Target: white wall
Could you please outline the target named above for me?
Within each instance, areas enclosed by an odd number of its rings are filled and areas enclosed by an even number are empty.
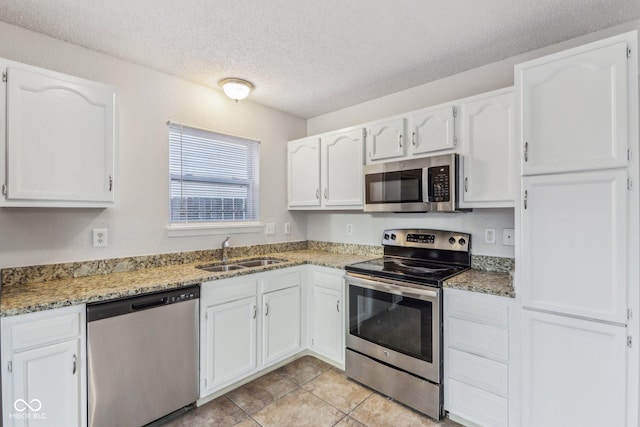
[[[168,148],[166,120],[170,120],[256,139],[261,141],[261,170],[260,179],[261,217],[263,222],[276,222],[276,236],[266,236],[262,233],[232,234],[232,243],[237,246],[305,239],[306,219],[304,214],[288,212],[286,206],[286,141],[305,136],[306,121],[287,114],[247,101],[235,103],[217,91],[96,52],[0,22],[0,57],[118,86],[120,90],[120,124],[119,169],[116,207],[106,209],[0,208],[0,268],[17,266],[218,248],[224,236],[168,237],[166,229],[168,222]],[[92,248],[90,231],[94,228],[108,228],[108,248]],[[292,235],[283,235],[284,222],[292,222]]]
[[[640,20],[637,20],[510,58],[406,90],[307,120],[307,134],[311,135],[353,126],[375,120],[513,85],[513,66],[524,61],[628,31],[640,30]],[[472,233],[473,254],[514,257],[514,246],[502,246],[502,229],[514,227],[514,209],[477,209],[472,212],[461,214],[434,214],[418,215],[396,214],[374,215],[359,213],[312,214],[308,216],[307,237],[311,240],[324,240],[365,244],[379,244],[382,230],[386,228],[417,227],[454,230]],[[484,244],[484,228],[497,228],[496,244]],[[346,223],[354,224],[353,236],[346,236]]]

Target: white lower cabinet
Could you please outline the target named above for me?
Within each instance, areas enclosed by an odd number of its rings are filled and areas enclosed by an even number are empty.
[[[522,313],[523,348],[522,357],[523,376],[522,381],[522,426],[626,426],[627,350],[626,340],[627,328],[623,325],[615,325],[534,311],[524,309]]]
[[[200,342],[200,397],[205,397],[297,352],[300,350],[301,299],[300,295],[301,273],[300,268],[291,268],[202,283],[200,307],[201,315]]]
[[[345,349],[344,302],[343,279],[344,271],[318,267],[311,267],[309,283],[311,287],[309,306],[309,346],[311,350],[340,364],[344,364]]]
[[[475,425],[496,427],[509,425],[510,372],[510,318],[513,314],[513,302],[507,298],[451,289],[444,289],[444,324],[445,408],[452,416]]]
[[[3,426],[31,426],[86,426],[86,343],[85,305],[71,307],[2,318],[2,378]]]

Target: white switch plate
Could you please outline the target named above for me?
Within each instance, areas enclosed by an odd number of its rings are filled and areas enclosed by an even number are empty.
[[[485,243],[490,244],[495,244],[496,242],[496,232],[495,228],[486,228],[485,230],[484,228],[485,238]]]
[[[353,233],[353,225],[351,224],[347,224],[346,229],[347,236],[348,235],[352,235]]]
[[[107,247],[108,245],[108,234],[107,229],[93,229],[93,247]]]
[[[284,226],[284,234],[290,234],[291,232],[291,224],[289,223],[285,223]]]
[[[265,226],[265,234],[270,235],[276,234],[275,233],[275,223],[266,223]]]
[[[514,229],[504,229],[503,232],[503,245],[510,246],[514,246],[515,244],[514,238],[515,239],[514,233]]]

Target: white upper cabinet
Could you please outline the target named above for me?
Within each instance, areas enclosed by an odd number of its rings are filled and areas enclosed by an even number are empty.
[[[363,207],[363,163],[362,159],[364,143],[362,129],[335,133],[321,137],[322,193],[322,206],[336,208],[352,206]]]
[[[369,124],[367,128],[367,163],[378,161],[388,161],[405,156],[407,146],[406,133],[407,119],[402,117],[397,118],[387,119]]]
[[[514,188],[516,180],[514,169],[514,147],[515,141],[514,110],[515,106],[513,88],[495,91],[469,98],[461,102],[461,128],[462,171],[461,178],[462,182],[460,206],[468,208],[507,207],[514,207]]]
[[[414,156],[449,149],[453,149],[456,142],[455,135],[455,124],[454,119],[456,110],[454,106],[449,105],[444,107],[431,108],[413,113],[409,116],[409,125],[411,133],[411,137],[410,154]]]
[[[521,280],[522,300],[524,307],[551,311],[624,324],[627,320],[627,207],[628,194],[626,169],[527,177],[523,179],[522,246]]]
[[[117,110],[118,94],[116,88],[102,84],[46,70],[7,61],[0,60],[3,69],[7,77],[7,84],[2,90],[7,102],[0,107],[6,115],[6,128],[0,127],[0,131],[6,150],[1,150],[0,167],[4,197],[0,199],[0,204],[4,206],[107,207],[114,203],[115,165],[118,128]]]
[[[362,209],[363,203],[363,167],[364,133],[362,128],[324,134],[320,137],[311,137],[288,142],[288,163],[289,173],[288,177],[289,209]]]
[[[320,207],[320,139],[317,137],[310,137],[298,140],[288,142],[288,200],[289,208],[299,208]]]
[[[623,167],[627,165],[627,147],[629,99],[628,94],[628,64],[638,60],[626,58],[631,36],[626,34],[515,66],[515,78],[519,85],[522,121],[522,169],[523,175]]]

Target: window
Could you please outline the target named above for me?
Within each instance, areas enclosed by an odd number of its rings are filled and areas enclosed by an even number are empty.
[[[170,223],[232,222],[257,221],[259,212],[259,145],[257,141],[194,128],[178,124],[169,123],[170,170]]]

